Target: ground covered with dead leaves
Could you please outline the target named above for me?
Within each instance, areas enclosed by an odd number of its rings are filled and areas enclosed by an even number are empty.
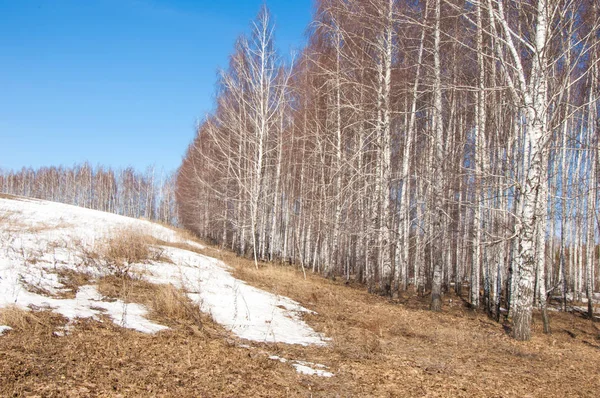
[[[453,295],[446,295],[442,314],[427,311],[428,299],[410,295],[394,301],[366,293],[363,288],[309,274],[305,280],[302,272],[289,267],[263,264],[257,271],[252,262],[237,258],[232,254],[208,248],[204,254],[220,258],[233,267],[235,276],[263,289],[292,298],[318,313],[304,317],[311,326],[331,339],[327,347],[306,347],[282,344],[260,344],[241,341],[213,322],[208,315],[189,316],[189,302],[183,312],[159,311],[153,316],[171,328],[152,336],[121,328],[111,323],[87,320],[76,322],[65,337],[56,332],[66,323],[61,317],[46,311],[22,312],[12,309],[0,316],[14,329],[0,336],[0,395],[31,397],[242,397],[589,397],[600,397],[600,332],[598,325],[573,314],[551,313],[552,335],[543,335],[540,318],[536,317],[532,342],[515,342],[507,333],[508,325],[494,322],[484,314],[471,311],[461,299]],[[325,365],[335,375],[330,378],[299,374],[290,363],[294,359]],[[127,286],[129,297],[136,297],[135,290],[148,287]],[[268,356],[289,359],[283,363]]]

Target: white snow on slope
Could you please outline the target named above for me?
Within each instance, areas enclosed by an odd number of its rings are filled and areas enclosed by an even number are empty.
[[[0,307],[14,304],[20,307],[48,307],[70,319],[86,317],[96,318],[104,313],[121,326],[149,333],[157,332],[166,328],[144,318],[146,311],[142,305],[118,301],[105,302],[93,285],[81,287],[74,299],[49,298],[64,289],[54,271],[63,268],[93,273],[98,270],[84,269],[77,246],[91,247],[97,240],[108,238],[114,231],[132,227],[165,242],[183,242],[202,249],[198,243],[183,240],[171,229],[149,222],[58,203],[20,198],[16,200],[0,198],[0,223],[3,217],[6,227],[0,226]],[[216,320],[241,338],[263,342],[278,342],[307,345],[311,344],[324,345],[326,340],[300,319],[301,313],[311,312],[292,300],[257,289],[233,277],[225,264],[215,259],[180,249],[164,246],[165,254],[173,263],[155,262],[148,264],[136,264],[135,269],[152,283],[170,283],[187,291],[190,298]],[[16,222],[20,228],[10,228]],[[37,287],[27,289],[27,285]]]
[[[251,286],[233,277],[221,261],[177,248],[164,247],[165,253],[177,266],[165,267],[159,264],[142,265],[143,273],[150,282],[163,284],[172,283],[188,292],[188,296],[201,307],[203,311],[210,313],[215,321],[223,325],[240,337],[249,340],[267,342],[282,342],[306,345],[311,344],[324,345],[324,339],[301,320],[299,314],[311,312],[295,302],[285,297],[274,295]]]
[[[1,337],[4,333],[5,332],[12,329],[11,327],[3,325],[0,325],[0,335]]]

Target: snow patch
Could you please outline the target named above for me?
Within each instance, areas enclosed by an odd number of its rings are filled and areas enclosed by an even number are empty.
[[[147,312],[143,306],[119,301],[105,302],[93,285],[81,286],[74,299],[64,299],[55,297],[66,290],[57,274],[63,269],[97,275],[99,270],[85,266],[80,249],[92,247],[96,241],[105,239],[118,230],[133,228],[167,243],[184,243],[199,249],[206,248],[195,242],[181,238],[175,231],[154,223],[64,204],[22,198],[15,200],[0,198],[0,214],[12,214],[9,221],[14,225],[9,229],[0,229],[0,308],[12,304],[25,309],[32,307],[48,308],[70,319],[81,318],[99,319],[100,315],[106,315],[119,325],[146,333],[154,333],[167,328],[144,318]],[[134,268],[144,278],[153,283],[172,284],[183,289],[202,311],[210,313],[213,319],[241,338],[253,341],[325,346],[327,338],[311,329],[301,317],[312,312],[291,299],[263,291],[233,277],[225,263],[190,251],[164,246],[164,253],[173,263],[153,262],[149,264],[136,264]]]
[[[299,360],[291,361],[285,358],[274,355],[269,355],[268,357],[269,359],[278,361],[282,363],[286,363],[290,362],[291,364],[296,370],[299,373],[307,375],[313,375],[323,377],[330,377],[334,376],[334,374],[323,369],[328,369],[328,367],[324,365]]]
[[[7,331],[12,330],[12,328],[8,326],[2,325],[0,325],[0,336],[1,336]]]
[[[141,266],[146,279],[153,283],[171,283],[188,292],[188,297],[200,306],[201,310],[210,314],[216,322],[220,323],[239,337],[251,341],[308,345],[326,345],[326,339],[307,325],[301,318],[302,314],[313,313],[296,302],[286,297],[275,295],[253,287],[233,277],[225,264],[216,259],[180,249],[164,247],[165,253],[176,265],[166,266],[159,264],[147,264]]]
[[[295,363],[291,365],[294,366],[297,372],[302,374],[309,375],[314,375],[322,377],[329,377],[327,378],[334,376],[334,374],[330,372],[320,369],[314,369],[306,365],[304,365],[297,363]]]

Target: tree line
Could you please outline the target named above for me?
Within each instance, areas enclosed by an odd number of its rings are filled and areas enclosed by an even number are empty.
[[[547,298],[559,295],[565,311],[569,300],[588,299],[588,313],[592,316],[592,294],[599,284],[597,265],[600,221],[598,217],[600,5],[594,0],[413,0],[317,0],[308,33],[308,43],[292,62],[284,62],[275,49],[273,20],[264,6],[246,34],[237,39],[227,68],[220,72],[214,111],[200,123],[177,174],[176,191],[180,223],[195,232],[256,260],[280,260],[330,276],[353,278],[365,284],[371,292],[393,296],[409,289],[431,294],[431,310],[440,310],[442,292],[452,289],[497,319],[507,308],[515,339],[529,340],[533,306],[538,305],[542,311],[545,331],[549,332]]]
[[[136,218],[144,218],[173,225],[177,225],[177,215],[175,199],[175,174],[157,173],[151,166],[144,172],[137,171],[132,168],[117,170],[100,166],[92,167],[88,162],[70,167],[42,167],[37,169],[25,168],[18,170],[0,170],[0,193],[31,197],[64,203]]]

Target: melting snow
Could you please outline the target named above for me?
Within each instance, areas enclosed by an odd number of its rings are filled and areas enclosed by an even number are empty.
[[[118,301],[106,302],[92,285],[80,287],[74,299],[63,299],[54,297],[65,289],[55,271],[66,269],[93,273],[97,270],[83,268],[76,243],[88,247],[119,229],[134,228],[165,242],[180,242],[202,249],[202,245],[180,238],[174,230],[150,222],[58,203],[27,199],[12,200],[0,198],[0,217],[8,215],[10,228],[0,229],[0,307],[14,304],[22,308],[35,307],[50,308],[68,318],[97,318],[102,314],[109,316],[116,324],[147,333],[154,333],[167,328],[144,318],[147,312],[142,305]],[[257,289],[233,277],[224,262],[182,249],[164,247],[164,253],[173,263],[156,262],[136,265],[136,269],[149,281],[155,283],[170,283],[185,290],[190,298],[217,321],[241,338],[263,342],[277,342],[306,345],[325,345],[325,338],[301,320],[301,314],[311,312],[292,300]]]
[[[311,312],[288,298],[275,295],[253,287],[233,277],[221,261],[184,250],[164,247],[166,255],[177,265],[166,266],[159,264],[143,265],[145,278],[154,283],[172,283],[188,292],[188,296],[204,311],[210,313],[214,320],[223,325],[238,336],[245,339],[264,342],[280,342],[305,345],[325,345],[324,339],[300,319],[300,314]]]
[[[295,368],[298,373],[309,375],[314,375],[322,377],[330,377],[334,376],[334,374],[323,369],[327,369],[327,366],[320,364],[298,360],[294,360],[296,361],[291,361],[291,365]],[[272,360],[276,360],[282,363],[286,363],[290,362],[288,359],[280,357],[276,355],[269,355],[268,358]]]
[[[298,373],[309,375],[314,375],[322,377],[332,377],[333,373],[320,369],[314,369],[306,365],[304,365],[297,363],[295,363],[291,365],[293,365]]]

